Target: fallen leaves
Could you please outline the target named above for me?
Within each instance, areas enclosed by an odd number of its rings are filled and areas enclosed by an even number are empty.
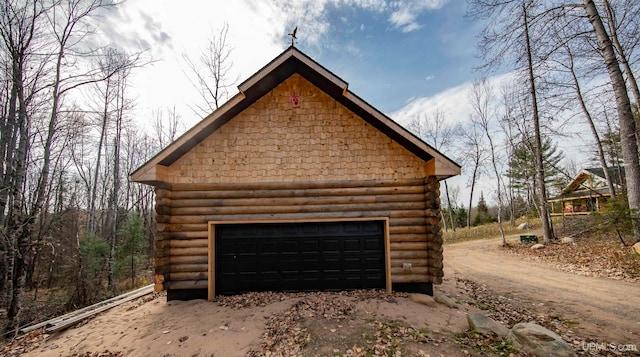
[[[635,254],[627,247],[622,246],[619,241],[586,237],[578,239],[575,245],[559,244],[551,244],[541,250],[531,250],[528,245],[520,244],[510,247],[506,251],[532,261],[544,262],[562,271],[573,273],[578,275],[596,277],[633,282],[640,282],[640,257]]]

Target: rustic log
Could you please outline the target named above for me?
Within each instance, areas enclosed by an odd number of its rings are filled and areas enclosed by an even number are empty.
[[[422,283],[431,282],[428,276],[415,274],[407,274],[399,275],[395,274],[397,275],[392,275],[392,283]]]
[[[427,258],[427,252],[426,250],[414,251],[409,251],[395,250],[391,249],[390,256],[391,260],[414,259]]]
[[[390,242],[394,243],[401,242],[427,242],[427,235],[425,234],[416,234],[407,233],[403,234],[396,234],[390,235]]]
[[[182,281],[197,280],[195,281],[203,280],[207,280],[208,276],[208,271],[203,271],[205,272],[173,272],[169,274],[170,281]]]
[[[208,231],[208,224],[177,224],[157,223],[156,226],[156,230],[160,232],[177,232],[198,231]]]
[[[156,204],[155,209],[157,215],[168,215],[172,214],[170,206],[160,205]]]
[[[166,284],[165,285],[166,289],[206,289],[208,286],[208,281],[206,280],[198,280],[196,281],[170,281]]]
[[[396,179],[392,180],[347,180],[325,181],[287,182],[270,182],[248,183],[176,183],[172,185],[172,191],[194,191],[241,190],[266,190],[289,189],[309,189],[332,188],[349,188],[372,187],[420,186],[424,186],[424,179]]]
[[[156,188],[155,190],[155,194],[156,198],[171,198],[172,196],[172,191],[168,189]]]
[[[402,243],[391,242],[391,250],[394,251],[414,251],[427,250],[427,243],[425,242],[400,242]]]
[[[196,248],[167,248],[161,249],[165,252],[165,256],[173,257],[182,256],[207,256],[208,252],[208,247],[200,247]]]
[[[426,267],[418,267],[414,266],[409,270],[405,270],[401,267],[391,267],[392,281],[396,275],[414,275],[418,274],[421,275],[425,275],[427,274],[429,269]]]
[[[423,194],[389,194],[387,195],[340,196],[300,197],[280,197],[246,198],[214,199],[196,198],[198,199],[175,199],[171,200],[170,204],[172,208],[185,207],[203,207],[250,206],[282,206],[305,205],[349,204],[364,204],[381,203],[404,202],[424,202]]]
[[[208,264],[177,264],[170,266],[169,273],[184,272],[204,272],[206,275],[208,268]]]
[[[413,225],[418,226],[424,226],[425,222],[424,218],[395,218],[389,220],[389,225],[392,226],[409,226]]]
[[[186,232],[157,232],[156,235],[158,238],[158,240],[164,240],[171,239],[169,240],[196,239],[205,239],[209,236],[207,231],[188,231]]]
[[[389,227],[389,231],[390,235],[401,234],[412,234],[427,233],[427,228],[424,224],[420,226],[391,226]]]
[[[172,205],[172,200],[169,198],[156,197],[155,203],[156,201],[156,206],[161,205],[171,207]]]
[[[301,221],[319,219],[341,219],[348,220],[352,218],[385,217],[389,216],[391,212],[385,211],[365,211],[363,212],[331,212],[309,213],[270,214],[255,214],[221,215],[203,215],[175,216],[169,217],[169,223],[182,224],[192,224],[205,223],[209,221],[243,221],[266,220]],[[411,220],[412,223],[424,224],[424,218],[412,218],[410,219],[397,219],[400,220]]]
[[[179,256],[174,256],[164,257],[167,261],[168,265],[189,264],[208,264],[208,257],[206,252],[204,256],[191,256],[187,255]]]
[[[368,204],[338,204],[316,205],[273,206],[260,206],[256,205],[246,206],[225,206],[217,207],[213,206],[205,207],[182,207],[172,208],[170,212],[173,216],[188,215],[231,215],[254,214],[271,214],[294,213],[313,213],[336,212],[389,211],[422,210],[418,213],[420,217],[424,217],[424,202],[394,202],[380,204],[376,203]],[[161,214],[166,212],[157,211]],[[163,208],[164,206],[156,208]]]
[[[293,189],[271,190],[251,190],[240,188],[238,190],[226,191],[173,191],[171,195],[172,200],[187,199],[242,199],[302,197],[322,197],[345,196],[363,196],[372,195],[379,196],[409,194],[424,194],[424,186],[400,186],[398,187],[371,187],[328,189]]]
[[[208,247],[208,241],[205,237],[205,239],[170,239],[157,241],[155,245],[156,249],[173,248],[189,248]]]
[[[413,266],[422,267],[429,267],[428,260],[429,259],[423,258],[420,259],[392,259],[390,263],[391,267],[402,267],[405,263],[409,263],[413,265]]]

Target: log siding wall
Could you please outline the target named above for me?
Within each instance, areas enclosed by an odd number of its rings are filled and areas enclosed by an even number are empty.
[[[392,283],[423,282],[442,283],[442,235],[439,208],[439,183],[436,177],[432,176],[425,179],[330,181],[323,182],[244,184],[173,184],[171,188],[156,188],[157,229],[155,246],[156,258],[156,289],[187,289],[208,288],[208,221],[262,220],[301,221],[323,218],[336,218],[343,219],[369,217],[389,217],[391,276]],[[403,270],[403,263],[412,263],[411,271]]]

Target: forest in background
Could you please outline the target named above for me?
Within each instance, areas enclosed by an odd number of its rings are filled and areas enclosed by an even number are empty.
[[[152,264],[154,199],[151,187],[130,183],[127,175],[181,134],[180,113],[162,107],[152,112],[145,126],[134,120],[130,84],[132,73],[153,61],[144,53],[127,53],[113,44],[99,45],[94,24],[100,11],[118,4],[100,0],[9,0],[0,5],[0,106],[0,227],[0,308],[6,309],[7,333],[42,316],[36,316],[36,302],[45,300],[51,314],[89,304],[144,283]],[[515,223],[515,218],[529,214],[540,216],[548,243],[553,237],[547,198],[579,170],[556,149],[558,140],[571,140],[556,131],[569,116],[593,136],[594,167],[627,167],[627,192],[611,192],[624,201],[621,211],[635,240],[640,239],[637,211],[640,207],[637,110],[640,99],[636,78],[640,4],[636,1],[479,1],[469,1],[469,18],[486,22],[485,30],[480,34],[478,51],[485,61],[487,73],[500,66],[516,68],[514,82],[498,87],[483,78],[476,81],[467,95],[475,113],[470,120],[453,126],[444,113],[417,115],[406,127],[428,143],[459,161],[469,178],[470,197],[458,197],[459,188],[442,184],[443,223],[450,228],[480,224],[487,220]],[[200,56],[186,60],[186,68],[203,97],[194,105],[203,113],[214,110],[226,99],[234,80],[227,78],[231,49],[226,40],[228,25],[223,25]],[[492,192],[473,192],[480,179],[495,179],[496,189]],[[490,209],[472,205],[480,197],[491,199]]]

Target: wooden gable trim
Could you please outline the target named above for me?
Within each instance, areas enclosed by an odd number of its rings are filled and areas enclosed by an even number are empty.
[[[432,174],[442,179],[461,174],[459,165],[417,137],[385,115],[348,90],[348,83],[344,81],[294,47],[290,47],[238,87],[240,92],[189,130],[147,162],[129,175],[131,181],[155,185],[163,181],[158,175],[157,165],[168,167],[216,130],[292,75],[298,73],[353,112],[427,163],[434,159]]]

